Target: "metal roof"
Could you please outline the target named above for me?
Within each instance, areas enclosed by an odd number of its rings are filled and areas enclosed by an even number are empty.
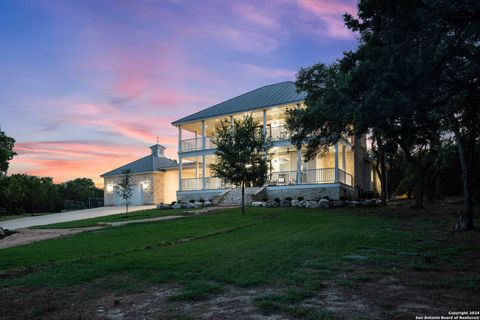
[[[287,81],[279,83],[265,86],[243,94],[220,103],[190,115],[175,121],[171,124],[176,125],[196,120],[204,119],[223,115],[232,114],[279,105],[303,101],[306,97],[306,92],[297,92],[297,90],[294,82]]]
[[[121,175],[124,170],[129,170],[133,173],[140,173],[158,171],[174,167],[178,167],[178,163],[170,159],[150,154],[150,155],[144,157],[127,164],[108,172],[101,175],[101,177],[104,177],[117,175]]]

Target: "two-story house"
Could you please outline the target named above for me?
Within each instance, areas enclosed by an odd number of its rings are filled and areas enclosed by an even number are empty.
[[[303,148],[298,149],[290,143],[288,132],[285,127],[285,112],[287,108],[304,107],[305,92],[297,92],[294,82],[284,82],[262,87],[225,101],[175,121],[171,123],[178,128],[178,186],[177,197],[178,201],[209,199],[231,192],[232,187],[226,185],[218,178],[211,175],[209,166],[216,161],[215,150],[215,138],[216,130],[224,121],[231,122],[235,119],[241,119],[245,115],[251,115],[260,125],[264,133],[273,140],[272,155],[269,166],[268,184],[261,190],[265,198],[272,199],[296,198],[313,199],[327,196],[334,200],[342,197],[357,198],[360,190],[379,191],[378,180],[370,162],[364,156],[366,149],[366,138],[358,139],[351,137],[339,140],[325,156],[305,161]],[[253,192],[259,192],[256,188]]]

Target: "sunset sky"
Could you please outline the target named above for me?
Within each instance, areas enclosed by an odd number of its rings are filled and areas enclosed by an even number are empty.
[[[25,173],[53,177],[56,183],[78,177],[88,177],[101,184],[100,174],[147,154],[159,135],[160,143],[167,147],[167,157],[176,158],[177,146],[177,130],[169,123],[191,113],[263,85],[294,79],[298,68],[318,62],[332,63],[342,52],[357,47],[356,37],[343,26],[342,13],[355,13],[355,1],[313,0],[230,1],[222,0],[90,1],[70,0],[26,0],[22,1],[4,0],[0,2],[0,127],[10,136],[15,137],[17,157],[12,161],[9,173]]]

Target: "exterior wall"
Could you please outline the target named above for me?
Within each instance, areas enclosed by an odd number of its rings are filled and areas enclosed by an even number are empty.
[[[267,187],[266,193],[268,200],[272,200],[276,198],[283,200],[289,197],[295,199],[302,197],[306,200],[318,200],[327,195],[330,199],[337,200],[341,197],[341,188],[340,184],[331,184],[330,186],[314,185],[309,186],[303,185],[285,186],[271,187]]]
[[[202,199],[207,201],[212,199],[214,196],[219,195],[227,190],[219,189],[221,190],[212,190],[190,191],[178,191],[177,194],[177,201],[182,202],[188,202],[192,200],[198,201]]]
[[[164,173],[161,172],[157,173],[149,172],[151,173],[137,174],[131,174],[132,185],[140,185],[147,181],[147,186],[145,189],[142,185],[141,187],[143,198],[143,204],[153,204],[160,203],[163,196],[163,192]],[[104,206],[111,206],[115,205],[114,201],[115,195],[115,188],[111,191],[108,186],[111,185],[116,186],[121,182],[122,176],[120,175],[118,176],[104,177]]]
[[[177,200],[176,192],[178,188],[178,170],[170,170],[165,173],[164,180],[164,203],[172,203],[172,202]]]

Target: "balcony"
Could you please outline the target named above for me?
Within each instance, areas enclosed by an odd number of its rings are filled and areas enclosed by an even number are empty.
[[[188,152],[193,151],[202,150],[202,138],[200,137],[201,138],[196,138],[186,139],[181,141],[181,151],[184,152]],[[215,141],[214,137],[205,137],[205,149],[210,149],[215,148],[215,146],[214,141]]]
[[[198,178],[182,179],[181,182],[182,191],[203,190],[211,190],[232,188],[232,185],[224,183],[220,178],[214,177],[205,177],[205,189],[203,189],[203,178]],[[335,183],[335,168],[323,168],[319,169],[301,170],[301,180],[300,184],[320,184]],[[269,175],[268,186],[278,186],[297,185],[297,171],[278,171],[276,172],[271,172]],[[349,186],[353,186],[353,179],[352,175],[342,170],[339,170],[339,182]]]
[[[203,178],[198,178],[182,179],[181,182],[182,191],[203,190],[207,190],[224,189],[231,188],[232,186],[223,182],[220,178],[216,177],[205,177],[205,189],[203,189]]]
[[[267,138],[269,138],[273,141],[276,141],[287,140],[290,138],[290,134],[286,127],[286,126],[281,125],[281,126],[272,127],[268,127],[267,130]]]

